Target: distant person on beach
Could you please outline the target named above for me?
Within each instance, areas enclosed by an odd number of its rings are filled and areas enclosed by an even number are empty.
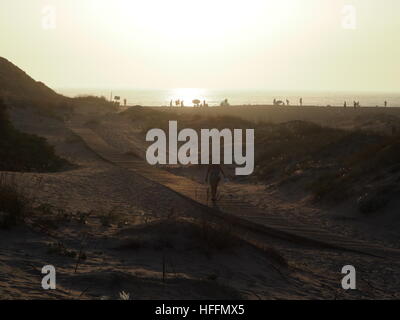
[[[290,102],[287,98],[286,100],[286,105],[289,106],[290,104]]]
[[[181,107],[184,107],[184,101],[182,99],[181,103]]]
[[[205,181],[206,183],[208,182],[211,188],[211,191],[212,201],[216,201],[217,191],[221,178],[221,174],[225,179],[226,176],[224,171],[221,165],[219,164],[209,164],[207,170]]]
[[[345,100],[344,104],[344,108],[347,108],[347,102]]]
[[[384,105],[386,108],[388,104],[386,100],[384,101]]]
[[[303,104],[303,98],[300,98],[299,101],[301,107]]]
[[[221,103],[220,106],[225,107],[230,106],[229,101],[228,103],[228,99],[224,99]]]
[[[174,106],[173,105],[173,100],[171,100],[170,103],[170,107]]]

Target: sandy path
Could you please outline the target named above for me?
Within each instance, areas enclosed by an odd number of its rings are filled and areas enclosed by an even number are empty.
[[[102,161],[66,129],[55,126],[49,136],[59,154],[67,157],[73,154],[75,162],[81,167],[69,171],[51,174],[19,174],[33,192],[38,202],[51,204],[57,208],[64,208],[71,216],[58,220],[57,212],[53,212],[47,217],[57,225],[44,230],[29,225],[6,231],[0,230],[0,297],[8,299],[83,299],[118,298],[118,293],[124,289],[133,299],[186,298],[193,299],[242,297],[252,299],[321,299],[395,298],[399,291],[398,263],[373,259],[369,257],[333,250],[312,248],[299,244],[256,234],[260,241],[277,250],[289,263],[289,267],[282,266],[269,254],[246,243],[204,253],[204,242],[192,221],[193,217],[201,220],[204,214],[199,208],[171,191],[136,174]],[[340,288],[341,266],[352,262],[359,270],[358,290],[347,292]],[[40,268],[47,263],[57,266],[58,290],[50,292],[42,290]],[[60,242],[66,249],[77,252],[83,247],[86,259],[79,261],[60,252],[49,253],[49,249]],[[116,207],[118,211],[118,222],[102,225],[103,214]],[[28,131],[47,135],[45,126],[39,124]],[[95,211],[82,222],[78,211]],[[167,281],[163,281],[162,261],[165,261]],[[235,230],[236,234],[249,232],[245,230]],[[171,207],[175,214],[171,219]]]
[[[356,261],[365,267],[364,271],[363,280],[365,285],[370,287],[370,290],[375,290],[383,296],[387,294],[392,297],[395,295],[396,289],[392,289],[399,287],[397,272],[396,270],[399,270],[399,265],[396,263],[387,269],[389,266],[380,259],[376,259],[369,256],[354,256],[353,254],[345,253],[337,253],[332,255],[328,249],[322,252],[317,250],[318,252],[318,258],[316,258],[316,248],[312,249],[304,250],[304,248],[297,250],[291,245],[289,247],[287,243],[283,244],[275,239],[272,241],[279,247],[282,252],[288,252],[290,257],[294,259],[298,263],[303,266],[304,260],[308,261],[305,265],[309,263],[314,266],[310,269],[314,271],[321,268],[319,271],[325,273],[329,270],[328,274],[332,274],[332,265],[340,269],[342,259]],[[385,288],[381,287],[378,285],[371,285],[370,281],[382,281],[386,282],[383,277],[379,280],[375,279],[372,280],[370,272],[376,275],[377,273],[384,277],[389,277],[394,280],[394,286],[390,286],[389,292],[385,292]],[[375,266],[375,271],[371,271],[368,267]],[[308,251],[310,252],[310,256],[305,255],[303,254]],[[312,269],[318,265],[320,266],[315,269]]]
[[[389,250],[382,246],[377,246],[372,242],[365,242],[357,241],[352,237],[348,237],[333,233],[327,226],[321,228],[318,222],[326,222],[327,220],[311,219],[317,215],[304,204],[294,204],[272,196],[257,186],[231,183],[223,186],[224,195],[216,205],[218,210],[231,214],[261,225],[290,234],[353,250],[369,252],[369,253],[392,258],[400,256],[400,250]],[[113,147],[90,129],[82,127],[78,124],[73,124],[74,130],[92,149],[103,157],[119,165],[135,172],[149,179],[160,183],[198,202],[208,205],[213,205],[205,197],[205,186],[189,179],[167,173],[144,164],[145,160],[127,157],[118,150],[118,145]],[[111,143],[116,140],[115,135],[124,136],[117,141],[127,141],[129,137],[134,137],[129,140],[131,145],[140,140],[137,132],[129,131],[125,122],[125,126],[118,122],[113,131],[109,124],[106,130],[101,130],[104,125],[96,127],[96,131]],[[146,143],[142,142],[135,149],[144,149]],[[118,132],[113,134],[110,139],[109,132]],[[200,170],[195,167],[192,171]],[[265,201],[264,193],[267,197],[267,201]],[[130,136],[125,135],[129,132]]]

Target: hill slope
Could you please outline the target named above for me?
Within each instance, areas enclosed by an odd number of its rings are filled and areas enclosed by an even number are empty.
[[[1,138],[0,143],[0,171],[13,171],[36,172],[48,172],[60,170],[69,163],[55,154],[54,147],[48,144],[46,139],[35,135],[22,132],[16,129],[10,121],[6,112],[6,106],[0,98],[0,134]]]
[[[23,100],[39,101],[58,102],[66,99],[66,98],[56,93],[41,82],[36,81],[19,68],[6,59],[1,57],[0,58],[0,95],[9,100],[15,101],[16,100],[20,101]]]
[[[75,98],[66,97],[57,93],[43,83],[35,80],[22,70],[6,59],[0,56],[0,97],[4,100],[7,105],[15,107],[30,107],[44,115],[61,119],[75,111],[90,113],[93,112],[105,112],[116,111],[116,105],[106,100],[107,99],[91,96],[86,96]]]

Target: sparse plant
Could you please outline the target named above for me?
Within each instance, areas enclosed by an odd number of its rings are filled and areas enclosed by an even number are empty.
[[[203,243],[207,253],[209,253],[212,251],[218,251],[229,250],[238,245],[238,240],[233,233],[231,226],[228,224],[222,224],[212,223],[206,220],[203,215],[200,228],[198,235]]]
[[[35,209],[40,212],[43,215],[52,215],[55,208],[51,204],[47,203],[42,203],[38,205],[40,206],[35,207],[37,208]]]
[[[26,194],[21,186],[17,181],[14,175],[4,173],[0,173],[0,228],[5,228],[7,229],[18,225],[24,222],[27,215],[32,213],[31,201]]]
[[[56,212],[57,212],[56,216],[57,216],[58,221],[66,222],[70,222],[72,220],[73,216],[71,212],[67,212],[66,210],[59,208],[57,208]]]
[[[77,256],[77,252],[73,250],[67,249],[63,243],[59,241],[57,242],[52,242],[48,244],[47,253],[49,254],[53,254],[67,257],[74,258]]]
[[[82,224],[87,224],[88,220],[88,218],[92,215],[93,211],[85,212],[79,211],[76,213],[77,219],[77,221]]]
[[[87,258],[87,256],[86,252],[84,252],[82,251],[79,255],[80,260],[86,260]]]
[[[34,208],[34,215],[32,221],[34,225],[39,226],[47,230],[51,230],[58,229],[62,224],[68,223],[72,221],[72,214],[63,209],[55,207],[47,203],[41,203],[40,205]]]
[[[100,216],[100,220],[103,226],[108,227],[112,226],[113,224],[117,224],[121,221],[121,217],[120,213],[115,209],[117,208],[114,208],[105,213]]]
[[[121,291],[119,294],[119,299],[122,300],[130,300],[130,294],[124,291]]]
[[[87,234],[83,234],[82,241],[81,239],[80,247],[77,260],[75,267],[74,273],[76,273],[78,269],[79,265],[82,260],[86,260],[87,258],[86,253],[84,251],[84,247],[86,242]]]

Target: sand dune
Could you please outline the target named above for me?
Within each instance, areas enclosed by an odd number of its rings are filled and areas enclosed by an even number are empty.
[[[398,275],[399,265],[393,262],[353,253],[296,244],[272,237],[253,235],[266,246],[263,251],[236,236],[250,232],[239,228],[225,229],[198,207],[166,188],[104,161],[91,151],[61,122],[14,110],[13,121],[19,129],[46,137],[56,148],[58,154],[74,162],[78,167],[67,171],[48,174],[16,174],[25,185],[34,185],[36,204],[48,207],[36,221],[9,231],[0,231],[1,243],[7,244],[0,249],[1,260],[0,271],[0,297],[6,299],[117,299],[121,291],[129,292],[133,299],[159,299],[163,298],[182,299],[238,298],[255,299],[321,299],[398,298],[399,279]],[[313,221],[320,214],[301,207],[299,203],[289,203],[264,190],[262,186],[230,183],[224,186],[223,192],[249,198],[275,214],[289,215],[294,219]],[[125,153],[131,151],[141,154],[145,148],[138,131],[123,119],[119,121],[109,117],[110,121],[102,121],[95,131],[111,146]],[[340,289],[341,266],[350,262],[360,268],[359,291],[347,292]],[[40,287],[40,268],[46,264],[54,264],[58,272],[58,291],[44,292]],[[171,169],[174,173],[191,175],[195,179],[199,172],[178,172]],[[270,249],[277,254],[278,260],[268,253]],[[84,251],[84,258],[79,259],[79,251]],[[85,123],[90,117],[79,120]]]

